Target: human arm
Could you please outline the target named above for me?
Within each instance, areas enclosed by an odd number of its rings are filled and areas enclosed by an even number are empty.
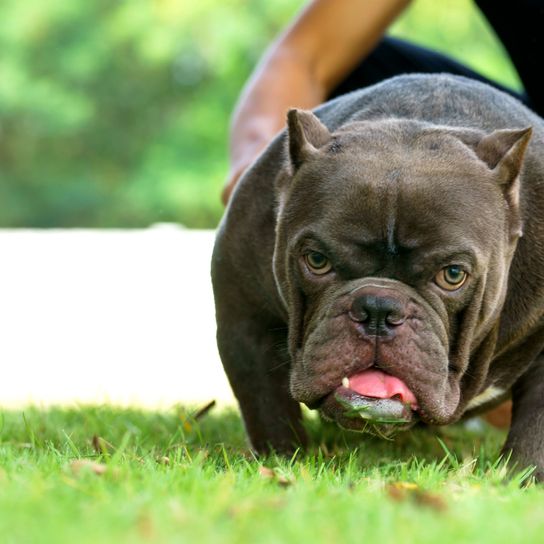
[[[223,203],[227,203],[234,186],[243,172],[275,135],[284,127],[286,111],[292,107],[311,109],[323,102],[338,83],[372,50],[391,23],[411,1],[409,0],[313,0],[297,15],[293,21],[269,48],[249,79],[239,99],[232,118],[230,136],[230,172],[222,195]]]

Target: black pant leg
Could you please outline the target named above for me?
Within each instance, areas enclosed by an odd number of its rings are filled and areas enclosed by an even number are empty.
[[[524,86],[529,99],[530,105],[540,116],[544,116],[544,84],[542,76],[542,57],[544,53],[544,0],[476,0],[477,5],[494,29],[510,56]]]
[[[329,98],[371,85],[397,75],[409,73],[449,73],[467,77],[487,83],[506,92],[527,103],[526,97],[512,90],[486,78],[480,74],[445,55],[408,42],[397,38],[386,37],[380,43],[334,90]]]

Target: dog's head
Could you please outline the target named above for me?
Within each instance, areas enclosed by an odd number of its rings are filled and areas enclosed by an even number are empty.
[[[292,359],[291,390],[293,397],[349,428],[362,429],[368,422],[410,424],[418,417],[429,423],[447,424],[458,419],[485,382],[506,292],[509,268],[522,227],[519,212],[519,175],[531,130],[499,130],[488,134],[472,129],[456,129],[403,120],[353,122],[332,133],[311,113],[292,109],[288,116],[288,168],[278,184],[278,217],[274,269],[278,290],[289,313],[289,346]]]

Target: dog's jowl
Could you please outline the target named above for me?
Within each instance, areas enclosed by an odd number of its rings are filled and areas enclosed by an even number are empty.
[[[513,397],[513,420],[505,447],[519,467],[536,464],[538,477],[544,477],[544,147],[544,121],[514,99],[481,83],[448,75],[405,75],[329,102],[314,112],[290,110],[286,131],[278,136],[245,174],[235,192],[219,230],[212,263],[220,355],[241,409],[250,440],[254,449],[288,451],[306,443],[299,405],[303,403],[348,429],[373,429],[384,435],[409,428],[417,421],[444,426]]]

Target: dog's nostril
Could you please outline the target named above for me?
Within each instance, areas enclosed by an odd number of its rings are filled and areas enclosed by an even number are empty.
[[[390,314],[386,315],[386,321],[389,325],[394,326],[398,326],[404,323],[405,319],[405,317],[402,313],[396,312],[391,312]]]
[[[364,322],[368,321],[369,317],[369,313],[362,308],[354,308],[353,305],[349,313],[350,317],[353,321],[364,323]]]
[[[405,312],[402,304],[395,298],[370,294],[366,294],[356,298],[353,302],[349,314],[350,318],[354,321],[363,324],[369,333],[374,334],[381,334],[390,333],[393,328],[402,325],[405,320]]]
[[[352,303],[350,313],[350,317],[355,321],[361,322],[365,322],[375,317],[377,306],[376,301],[376,297],[372,295],[366,295],[356,298]]]

